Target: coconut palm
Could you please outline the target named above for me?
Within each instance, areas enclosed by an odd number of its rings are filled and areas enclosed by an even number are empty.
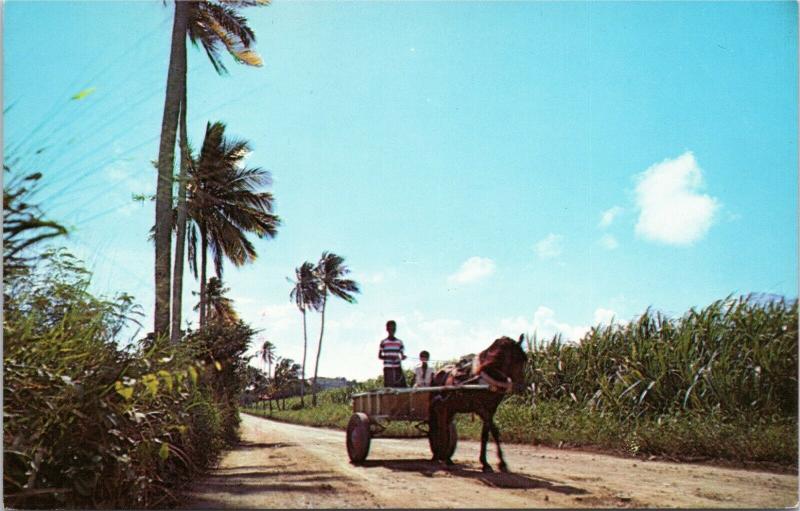
[[[274,380],[272,374],[272,365],[275,361],[277,357],[275,347],[273,343],[265,339],[257,353],[262,361],[267,364],[268,368],[267,375],[267,389],[269,392],[269,400],[268,398],[270,413],[272,412],[272,399],[274,392]]]
[[[329,293],[350,303],[356,303],[354,294],[360,292],[358,284],[353,280],[347,279],[346,275],[350,273],[349,269],[344,263],[344,258],[333,253],[323,252],[322,256],[314,269],[314,273],[319,283],[319,291],[321,295],[321,325],[312,386],[312,405],[317,406],[316,383],[324,331],[325,311]]]
[[[187,217],[191,221],[187,231],[188,252],[190,267],[194,275],[198,274],[197,262],[198,240],[200,244],[200,326],[206,325],[207,308],[205,304],[207,273],[207,255],[211,252],[217,277],[221,279],[223,271],[223,260],[227,259],[237,267],[256,259],[257,253],[247,234],[252,233],[261,238],[276,236],[280,218],[272,213],[273,196],[268,192],[259,190],[271,183],[270,173],[260,168],[244,167],[243,160],[250,150],[248,142],[225,137],[225,124],[218,122],[212,124],[208,122],[202,150],[196,163],[189,168],[187,202]]]
[[[157,166],[155,254],[155,301],[154,330],[157,335],[168,332],[170,325],[170,275],[173,167],[176,135],[180,112],[185,120],[187,79],[186,36],[197,46],[201,44],[218,74],[226,71],[221,56],[222,49],[226,50],[237,62],[254,66],[261,66],[261,58],[251,49],[256,37],[247,24],[247,20],[238,13],[238,8],[267,4],[269,0],[210,0],[192,1],[176,0],[167,83]],[[181,196],[183,192],[179,188],[178,221],[178,239],[182,240],[186,222],[186,208]],[[177,252],[183,243],[176,242],[176,265],[177,284],[182,284],[182,253]],[[173,328],[179,332],[180,320],[180,303],[173,304]],[[185,188],[187,169],[182,163],[179,185]],[[182,288],[172,294],[180,301]],[[182,135],[182,146],[185,146],[185,126]],[[180,333],[172,333],[171,339],[176,340]]]
[[[300,365],[295,363],[291,358],[283,358],[278,361],[276,366],[274,378],[274,386],[275,392],[279,394],[281,399],[283,409],[285,410],[285,401],[287,394],[291,394],[293,386],[297,383],[300,369]]]
[[[307,343],[307,331],[306,312],[308,309],[319,310],[322,300],[318,280],[314,272],[314,265],[306,260],[300,267],[295,269],[295,277],[294,286],[290,293],[290,299],[294,301],[296,305],[301,312],[303,317],[303,336],[304,341],[303,352],[303,357],[301,369],[301,380],[302,382],[300,392],[301,402],[301,406],[304,406],[305,371],[306,365]]]
[[[274,344],[268,340],[264,340],[258,353],[260,358],[263,362],[267,364],[268,368],[267,374],[269,379],[272,377],[272,365],[275,360],[276,355],[275,348]]]
[[[233,323],[238,320],[238,316],[233,307],[233,301],[225,295],[230,289],[223,287],[222,281],[216,277],[212,277],[209,281],[206,290],[207,320],[209,322]],[[200,302],[195,306],[195,310],[199,310]]]

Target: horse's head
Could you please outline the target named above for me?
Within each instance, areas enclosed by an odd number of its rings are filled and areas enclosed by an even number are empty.
[[[527,362],[527,357],[522,347],[523,337],[521,334],[518,341],[505,336],[495,340],[491,346],[479,354],[477,373],[482,373],[487,379],[496,381],[509,392],[513,391],[520,392],[525,388],[524,370]]]

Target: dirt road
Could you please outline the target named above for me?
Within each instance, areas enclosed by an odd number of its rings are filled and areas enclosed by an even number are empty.
[[[242,431],[243,445],[225,455],[218,468],[206,479],[195,483],[186,494],[185,508],[397,508],[446,507],[469,508],[626,507],[747,507],[754,508],[795,506],[798,498],[797,476],[696,465],[625,459],[604,455],[531,446],[506,444],[504,451],[513,474],[482,473],[477,462],[479,443],[461,441],[454,456],[455,466],[448,469],[428,461],[430,454],[426,439],[373,439],[368,459],[360,466],[351,465],[346,454],[344,432],[286,424],[243,415]],[[490,460],[496,466],[495,451],[491,445]]]

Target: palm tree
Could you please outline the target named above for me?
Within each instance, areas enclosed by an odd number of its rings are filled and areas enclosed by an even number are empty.
[[[264,340],[259,351],[257,352],[260,356],[262,362],[266,363],[268,367],[267,376],[267,388],[272,389],[273,382],[272,371],[272,365],[276,358],[276,353],[274,344],[268,340]],[[269,403],[270,413],[272,412],[272,396],[270,395]]]
[[[188,139],[186,118],[187,112],[187,94],[185,86],[180,113],[180,137],[181,159],[178,183],[178,198],[176,212],[176,236],[172,291],[172,302],[170,338],[172,343],[177,343],[181,337],[182,332],[180,328],[182,313],[182,300],[184,265],[184,253],[186,237],[187,210],[186,203],[187,188],[185,182],[188,174],[188,170],[193,161]]]
[[[354,294],[360,292],[358,284],[353,280],[344,277],[351,272],[344,264],[344,258],[333,253],[323,252],[322,256],[314,269],[314,273],[317,278],[322,301],[321,306],[321,324],[312,388],[312,405],[317,406],[316,384],[324,330],[325,312],[328,294],[329,293],[350,303],[356,303]]]
[[[233,301],[225,295],[230,289],[223,287],[222,281],[216,277],[212,277],[208,283],[206,291],[206,302],[208,310],[206,321],[212,322],[233,323],[238,320],[238,316],[233,307]],[[199,310],[200,302],[195,306],[195,310]]]
[[[268,370],[267,372],[268,378],[272,378],[272,365],[275,359],[276,354],[274,345],[270,340],[265,340],[262,344],[261,348],[258,352],[262,361],[268,365]]]
[[[157,165],[157,180],[155,214],[155,293],[154,332],[156,336],[168,333],[170,325],[170,280],[172,205],[172,180],[175,142],[180,105],[185,86],[186,68],[186,53],[185,36],[188,24],[188,2],[176,1],[165,100]]]
[[[306,309],[319,310],[321,305],[322,297],[320,293],[319,283],[314,272],[314,265],[306,260],[300,267],[295,269],[296,280],[290,294],[290,299],[294,301],[296,305],[301,312],[303,317],[303,333],[304,337],[303,358],[301,369],[301,388],[300,392],[301,404],[304,408],[305,369],[306,365],[307,343],[307,334]]]
[[[257,258],[255,248],[246,235],[251,232],[260,238],[276,236],[280,218],[272,213],[273,195],[259,189],[271,183],[270,173],[260,168],[244,167],[243,160],[250,150],[248,142],[243,140],[229,139],[225,136],[225,123],[207,123],[206,134],[198,161],[189,168],[187,203],[187,216],[191,221],[187,234],[189,262],[193,273],[197,277],[197,244],[200,240],[200,326],[205,325],[207,320],[206,291],[207,256],[210,249],[218,279],[222,277],[224,257],[238,267]]]
[[[170,272],[172,192],[175,142],[179,115],[183,112],[182,148],[186,147],[185,127],[187,66],[186,53],[186,36],[196,45],[202,45],[217,73],[226,72],[220,53],[223,47],[237,62],[253,66],[261,66],[261,58],[250,48],[255,42],[255,36],[246,19],[238,14],[238,9],[243,7],[268,4],[268,0],[176,0],[165,100],[157,165],[158,173],[156,197],[155,268],[155,299],[154,330],[156,335],[166,333],[170,326]],[[178,227],[177,237],[182,240],[186,222],[185,203],[182,199],[185,195],[186,167],[182,163],[179,182]],[[182,284],[182,252],[182,242],[176,242],[176,270],[177,284]],[[180,303],[173,304],[173,328],[179,332],[180,320]],[[180,301],[182,288],[172,294]],[[180,333],[173,333],[171,337],[175,341]]]
[[[294,363],[293,359],[287,358],[279,359],[279,360],[276,366],[274,378],[276,392],[280,394],[283,407],[285,411],[285,400],[287,393],[290,393],[293,385],[297,382],[300,369],[299,364]]]

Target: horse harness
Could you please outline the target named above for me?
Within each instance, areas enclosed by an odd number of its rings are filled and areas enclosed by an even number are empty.
[[[487,371],[481,370],[478,374],[474,374],[477,371],[479,362],[478,356],[474,355],[464,357],[454,366],[451,372],[453,376],[455,386],[460,386],[465,385],[477,380],[483,379],[488,383],[492,392],[502,391],[504,393],[509,394],[513,392],[514,385],[510,377],[507,376],[497,369],[492,368],[493,372],[498,373],[502,380],[498,380],[489,375]],[[461,381],[457,381],[458,373],[464,374],[466,370],[470,371],[466,374],[473,374],[471,377]]]

